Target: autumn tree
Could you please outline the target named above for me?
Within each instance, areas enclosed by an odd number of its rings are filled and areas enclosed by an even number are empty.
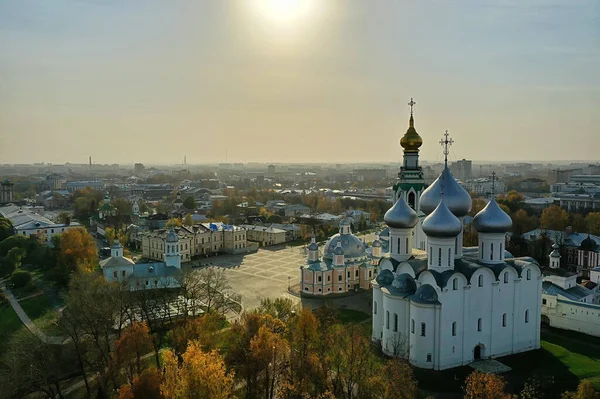
[[[0,216],[0,242],[14,234],[13,233],[13,228],[12,224],[10,220],[2,216]]]
[[[167,399],[161,394],[160,385],[162,381],[162,374],[158,369],[154,368],[145,369],[140,375],[135,376],[132,385],[126,384],[119,389],[119,399]]]
[[[585,220],[585,216],[579,213],[572,213],[570,216],[570,225],[575,232],[585,232],[589,231]]]
[[[278,383],[283,373],[289,354],[289,345],[283,336],[274,331],[267,325],[262,325],[250,342],[250,351],[257,367],[259,374],[263,379],[259,383],[266,399],[272,399],[276,397]]]
[[[119,338],[115,342],[112,363],[115,369],[123,371],[131,384],[133,384],[134,376],[142,374],[142,368],[141,357],[152,350],[152,341],[147,324],[143,322],[133,322],[129,327],[124,330]]]
[[[223,316],[215,312],[211,312],[198,317],[193,318],[171,330],[168,334],[168,338],[176,354],[181,356],[185,351],[189,342],[193,340],[205,351],[214,349],[216,345],[217,334],[223,326],[225,319]]]
[[[513,233],[519,235],[524,233],[530,231],[538,226],[539,222],[535,216],[530,216],[524,209],[520,209],[511,215],[513,223],[513,227],[512,229]]]
[[[383,388],[381,394],[382,399],[414,399],[418,397],[417,382],[412,369],[408,362],[402,359],[389,359],[386,363],[382,371],[378,375],[382,376],[383,384]]]
[[[512,397],[504,391],[506,383],[502,377],[494,374],[489,374],[477,371],[473,371],[466,379],[464,388],[465,394],[464,399],[509,399]]]
[[[600,399],[600,393],[597,392],[594,387],[590,380],[582,380],[578,386],[577,391],[573,392],[564,392],[560,399]]]
[[[472,207],[470,213],[469,211],[469,216],[473,217],[479,212],[486,206],[486,202],[484,199],[475,197],[473,198],[472,199]]]
[[[91,235],[83,228],[69,228],[57,238],[55,243],[57,252],[57,264],[53,271],[55,281],[60,284],[64,284],[68,283],[71,274],[78,271],[91,272],[98,266],[98,253],[95,241]]]
[[[167,228],[172,227],[181,227],[183,223],[181,219],[179,218],[171,218],[166,222],[166,226]]]
[[[182,285],[183,296],[188,299],[188,303],[201,303],[207,313],[216,312],[224,315],[230,311],[239,311],[239,302],[241,298],[231,290],[225,271],[221,269],[210,267],[194,272],[184,274]]]
[[[227,373],[223,360],[217,351],[206,352],[202,351],[201,347],[196,341],[191,341],[182,357],[181,364],[172,349],[165,351],[163,355],[164,363],[164,380],[160,386],[160,393],[167,398],[196,399],[229,399],[233,393],[234,387],[234,376],[232,372]]]
[[[587,228],[587,232],[590,234],[596,235],[600,235],[600,212],[590,212],[585,218],[585,224]]]
[[[260,313],[269,314],[275,318],[277,318],[287,323],[290,319],[296,312],[296,306],[293,301],[289,298],[285,297],[279,297],[275,299],[267,298],[261,300],[260,305],[258,309]]]
[[[183,205],[186,209],[190,210],[194,210],[197,209],[197,204],[195,198],[192,196],[188,196],[184,199],[183,204]]]
[[[540,222],[542,228],[547,229],[563,231],[565,230],[569,222],[569,216],[567,212],[559,206],[553,205],[544,209],[541,216]]]
[[[188,213],[183,220],[183,224],[186,226],[192,226],[194,225],[194,221],[191,214]]]

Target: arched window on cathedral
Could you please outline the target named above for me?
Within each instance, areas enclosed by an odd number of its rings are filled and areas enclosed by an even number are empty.
[[[506,327],[507,321],[507,315],[505,312],[502,316],[502,327]]]
[[[433,255],[432,248],[430,245],[429,256],[429,262],[430,266],[433,266]]]
[[[455,255],[457,254],[458,246],[458,235],[455,239],[455,252],[454,250]]]
[[[397,240],[397,253],[400,254],[401,252],[401,240],[399,237]]]
[[[386,329],[390,330],[389,329],[389,311],[386,311]]]
[[[531,269],[528,269],[526,273],[526,278],[527,280],[531,280]]]
[[[451,267],[451,248],[448,248],[448,267]]]
[[[525,310],[525,323],[529,323],[529,310],[527,310],[529,309]]]
[[[504,283],[508,283],[509,281],[509,276],[508,272],[505,272],[504,275]]]
[[[409,254],[409,241],[408,236],[405,240],[406,254]]]
[[[440,247],[438,250],[438,266],[441,266],[442,262],[442,250]]]
[[[452,322],[452,336],[456,336],[457,334],[456,329],[457,331],[457,324],[456,322]]]
[[[413,209],[415,209],[415,205],[416,197],[414,192],[412,190],[408,195],[408,202],[409,206]]]
[[[482,331],[482,319],[480,318],[478,318],[477,323],[477,331]]]
[[[484,252],[483,247],[483,241],[480,245],[480,258],[483,259]]]
[[[503,251],[503,243],[500,243],[499,258],[500,259],[502,259]]]
[[[493,260],[494,259],[493,252],[494,252],[493,243],[490,243],[490,260]]]
[[[454,290],[458,290],[458,279],[456,278],[454,278],[452,283],[453,289]]]
[[[479,275],[478,280],[478,285],[479,287],[483,287],[483,275]]]
[[[377,303],[378,302],[374,301],[373,309],[373,313],[376,314],[377,314]]]

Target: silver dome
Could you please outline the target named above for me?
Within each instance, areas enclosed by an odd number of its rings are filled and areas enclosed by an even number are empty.
[[[352,219],[348,217],[343,217],[339,223],[339,226],[348,226],[352,224]]]
[[[308,250],[313,251],[317,251],[318,249],[318,244],[315,242],[311,242],[308,246]]]
[[[473,225],[479,233],[506,233],[512,228],[512,220],[508,214],[502,210],[495,200],[494,198],[473,218]]]
[[[471,210],[472,202],[470,195],[455,179],[448,168],[446,167],[439,176],[422,194],[419,201],[419,209],[426,214],[432,213],[436,208],[439,203],[443,192],[446,203],[451,212],[458,217],[466,216]]]
[[[333,255],[333,252],[336,247],[338,241],[340,241],[344,254],[346,258],[350,258],[365,257],[367,256],[365,244],[357,237],[353,234],[347,234],[341,235],[338,233],[331,237],[325,245],[323,259],[332,259]]]
[[[552,247],[553,251],[551,252],[550,257],[556,258],[560,258],[561,256],[559,251],[559,247],[556,243],[552,245]]]
[[[383,269],[376,277],[376,282],[381,286],[386,286],[392,284],[394,277],[393,273],[389,270],[387,269]]]
[[[406,273],[401,273],[403,274],[396,275],[394,279],[391,284],[393,288],[396,288],[399,292],[411,294],[416,291],[416,284],[414,280],[410,275]]]
[[[456,237],[462,231],[462,224],[458,218],[451,212],[445,202],[445,196],[443,197],[439,204],[431,214],[424,219],[422,226],[424,232],[427,236],[444,238],[449,237]]]
[[[171,227],[168,233],[166,238],[166,242],[171,243],[175,243],[179,241],[178,237],[173,228]]]
[[[372,242],[372,247],[380,247],[382,246],[381,241],[380,241],[377,239]]]
[[[393,206],[385,213],[384,217],[384,221],[386,225],[393,228],[406,229],[412,228],[416,225],[418,221],[418,217],[415,211],[405,202],[403,198],[399,198]]]

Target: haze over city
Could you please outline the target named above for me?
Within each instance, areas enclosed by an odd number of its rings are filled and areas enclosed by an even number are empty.
[[[597,1],[461,1],[319,1],[315,0],[178,2],[64,1],[26,1],[5,1],[0,4],[0,158],[3,163],[52,162],[85,163],[90,155],[99,163],[180,163],[186,153],[188,163],[231,162],[388,162],[402,159],[398,140],[406,130],[409,112],[407,102],[414,96],[416,126],[424,141],[420,157],[430,161],[441,160],[440,137],[447,128],[456,140],[451,157],[490,161],[598,159],[600,116],[600,8]]]

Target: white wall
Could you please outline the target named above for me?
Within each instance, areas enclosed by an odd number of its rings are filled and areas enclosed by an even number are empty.
[[[560,298],[560,300],[555,296],[543,294],[541,298],[546,300],[546,305],[542,304],[542,315],[547,316],[552,327],[575,331],[595,336],[600,336],[600,305],[587,304],[571,301],[565,298]]]

